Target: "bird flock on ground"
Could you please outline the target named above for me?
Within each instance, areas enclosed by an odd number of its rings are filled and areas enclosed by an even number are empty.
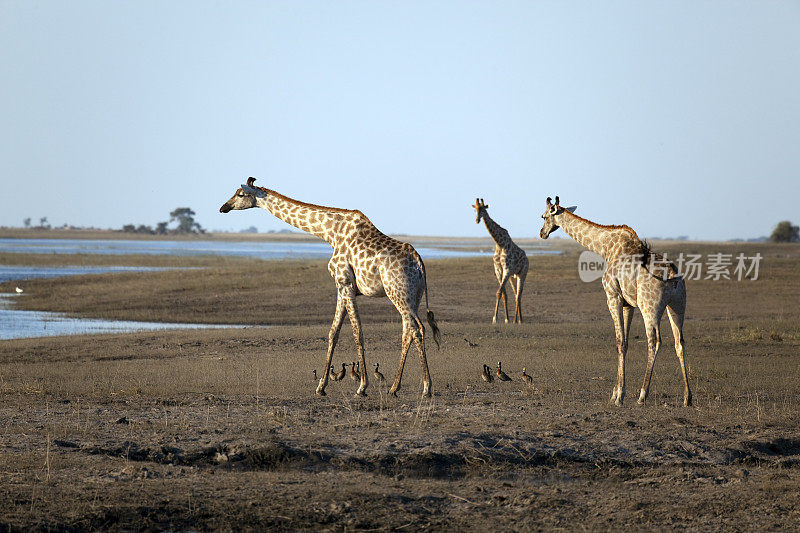
[[[337,371],[332,364],[329,369],[329,379],[333,381],[342,381],[348,374],[348,367],[350,368],[349,373],[350,378],[354,381],[359,381],[361,369],[359,362],[353,362],[349,363],[341,362],[341,369]],[[483,364],[482,367],[481,377],[484,382],[491,383],[495,380],[506,382],[515,380],[502,369],[502,362],[498,360],[494,373],[489,365]],[[526,372],[526,367],[522,367],[521,378],[523,383],[532,388],[533,388],[533,377]],[[376,362],[373,372],[374,377],[381,383],[385,382],[385,378],[378,368],[380,363]],[[315,383],[320,378],[315,368],[312,372]]]
[[[347,367],[350,367],[349,374],[350,378],[354,381],[360,381],[360,363],[356,362],[352,362],[348,364],[342,361],[341,366],[341,370],[336,370],[333,365],[330,366],[329,371],[329,379],[333,381],[342,381],[348,374]],[[374,377],[380,382],[385,382],[385,378],[379,369],[379,363],[376,362],[373,372]],[[319,378],[316,368],[313,371],[313,378],[316,382]]]

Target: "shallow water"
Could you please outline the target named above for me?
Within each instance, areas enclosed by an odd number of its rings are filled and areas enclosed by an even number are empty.
[[[107,333],[183,329],[241,328],[246,326],[234,325],[193,324],[125,321],[117,321],[98,319],[74,318],[60,313],[20,310],[14,309],[14,298],[18,295],[0,293],[0,340],[68,335]]]
[[[264,259],[284,259],[327,258],[331,256],[332,248],[325,242],[276,242],[185,241],[58,239],[6,239],[0,239],[0,252],[35,253],[121,255],[129,255],[133,254],[190,256],[197,255],[225,255],[249,257]],[[484,256],[493,253],[493,246],[484,250],[455,250],[451,248],[476,245],[443,241],[439,246],[414,246],[424,259],[439,259],[443,258]],[[526,247],[525,252],[533,255],[554,253],[550,250]]]
[[[24,253],[126,255],[136,254],[189,256],[198,255],[224,255],[271,259],[329,258],[332,250],[326,242],[254,242],[111,240],[67,239],[0,239],[0,252]],[[150,322],[116,321],[68,317],[59,313],[17,310],[13,306],[13,294],[0,294],[0,339],[9,339],[94,333],[112,333],[153,330],[243,327],[202,324],[185,324]],[[15,281],[24,292],[24,280],[34,278],[52,278],[74,275],[168,270],[168,268],[116,266],[81,266],[47,267],[0,265],[0,282]],[[474,250],[463,251],[448,249],[474,245],[446,241],[441,243],[442,248],[416,246],[417,251],[426,259],[486,256],[494,251]],[[553,251],[525,248],[527,254],[547,254]]]
[[[123,272],[148,272],[168,270],[170,268],[152,267],[110,266],[75,266],[53,267],[41,267],[21,265],[7,266],[9,265],[0,265],[0,283],[7,281],[37,278],[53,278],[65,276],[91,274],[99,274]]]

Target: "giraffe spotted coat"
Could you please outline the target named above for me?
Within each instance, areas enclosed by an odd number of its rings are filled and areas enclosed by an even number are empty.
[[[257,207],[267,210],[290,225],[324,239],[334,250],[327,267],[337,287],[337,305],[328,340],[328,349],[325,368],[329,368],[345,314],[349,315],[361,368],[366,369],[363,337],[356,299],[358,295],[373,297],[387,296],[401,315],[403,326],[400,361],[395,379],[389,391],[394,396],[399,389],[406,357],[412,341],[416,347],[422,368],[423,396],[430,397],[432,392],[424,342],[424,328],[418,314],[418,310],[423,294],[427,302],[427,288],[425,267],[420,256],[411,245],[392,238],[379,231],[361,211],[327,207],[297,201],[269,189],[253,186],[254,178],[249,178],[220,209],[221,213]],[[438,328],[432,312],[427,310],[427,319],[438,345]],[[368,385],[367,371],[360,373],[360,384],[356,394],[363,395]],[[324,396],[328,380],[327,371],[319,381],[316,393]]]
[[[638,308],[643,316],[648,344],[648,357],[643,384],[639,396],[638,403],[643,404],[648,394],[654,363],[661,344],[660,321],[666,309],[670,321],[677,355],[684,385],[684,405],[691,405],[692,397],[689,385],[684,353],[684,339],[682,331],[686,304],[686,292],[684,279],[679,275],[675,266],[667,261],[665,257],[651,252],[648,245],[640,240],[635,231],[627,226],[603,226],[582,218],[574,214],[575,207],[562,208],[557,197],[554,205],[548,197],[540,235],[544,240],[554,231],[560,227],[577,242],[602,256],[607,264],[602,283],[615,329],[618,352],[618,366],[617,381],[612,393],[611,401],[621,406],[625,393],[625,357],[627,352],[630,327],[634,308]]]

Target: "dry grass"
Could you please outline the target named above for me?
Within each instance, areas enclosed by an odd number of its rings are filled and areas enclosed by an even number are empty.
[[[350,379],[329,385],[327,398],[313,397],[312,369],[321,370],[335,295],[323,261],[299,262],[193,259],[204,270],[31,281],[26,288],[24,306],[130,319],[279,324],[274,327],[0,341],[0,524],[19,528],[142,529],[609,529],[719,528],[792,529],[800,517],[798,495],[800,451],[800,318],[796,304],[800,295],[800,265],[795,248],[743,245],[746,254],[758,249],[765,257],[759,282],[688,282],[687,353],[696,406],[682,409],[681,386],[670,332],[667,326],[647,406],[634,405],[646,353],[641,317],[634,320],[629,358],[627,406],[618,410],[606,404],[616,375],[613,329],[599,283],[585,284],[576,279],[577,248],[565,247],[563,256],[534,257],[525,294],[526,325],[490,325],[495,287],[489,259],[428,261],[431,301],[444,334],[442,349],[428,348],[435,395],[431,402],[420,401],[420,367],[413,352],[408,359],[399,399],[391,399],[372,379],[366,400],[351,397],[357,386]],[[377,360],[391,381],[399,354],[400,322],[388,301],[360,300],[369,367]],[[500,360],[515,382],[486,384],[479,379],[480,367]],[[336,364],[355,358],[352,338],[345,324],[335,358]],[[533,390],[523,386],[519,376],[523,365],[535,379]],[[686,244],[704,254],[725,246]],[[161,258],[125,258],[142,265]]]

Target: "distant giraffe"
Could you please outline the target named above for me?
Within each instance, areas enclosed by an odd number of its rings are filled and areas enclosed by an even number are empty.
[[[219,210],[223,213],[256,207],[264,209],[291,225],[322,238],[332,246],[333,254],[328,264],[328,269],[336,284],[338,294],[336,311],[329,335],[326,368],[330,367],[345,312],[349,315],[360,364],[360,385],[355,395],[364,395],[368,382],[360,319],[355,297],[362,294],[371,297],[388,297],[400,313],[403,324],[401,355],[397,373],[389,393],[395,395],[400,386],[405,361],[412,339],[416,346],[422,367],[423,397],[431,397],[431,381],[424,345],[424,327],[418,315],[418,310],[423,294],[426,302],[427,319],[438,347],[439,341],[439,330],[432,311],[428,310],[428,296],[425,267],[420,256],[410,244],[398,241],[381,233],[362,212],[310,204],[294,200],[269,189],[254,186],[255,178],[250,177]],[[324,396],[329,374],[324,372],[315,393]]]
[[[611,399],[618,406],[622,405],[625,392],[625,358],[633,309],[638,307],[643,316],[648,342],[648,357],[644,380],[637,403],[643,404],[647,396],[655,360],[661,344],[660,321],[666,308],[672,328],[676,350],[684,385],[684,406],[690,406],[692,401],[684,355],[684,339],[682,331],[686,302],[685,282],[675,266],[660,255],[652,252],[647,244],[640,240],[635,231],[627,226],[606,226],[597,224],[573,214],[575,207],[562,208],[556,195],[555,204],[551,203],[551,198],[547,198],[540,237],[545,239],[554,231],[560,227],[577,242],[602,256],[607,265],[602,281],[615,328],[618,351],[618,375]]]
[[[515,315],[514,322],[523,323],[521,304],[522,292],[529,266],[529,262],[525,252],[514,243],[510,237],[508,232],[493,220],[488,214],[489,205],[484,203],[483,199],[476,198],[476,204],[472,206],[476,212],[476,225],[483,219],[487,229],[495,243],[495,250],[493,258],[495,275],[500,285],[496,295],[496,303],[492,322],[496,324],[500,300],[502,295],[505,314],[505,323],[509,322],[507,295],[505,287],[507,280],[511,279],[511,286],[515,294]]]

